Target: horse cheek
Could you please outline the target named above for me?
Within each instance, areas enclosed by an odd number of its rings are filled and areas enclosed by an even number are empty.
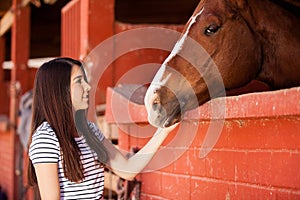
[[[226,50],[224,50],[222,54],[217,60],[217,65],[220,65],[221,70],[220,72],[224,80],[224,84],[226,89],[232,89],[242,87],[248,83],[257,76],[260,70],[260,61],[261,51],[259,43],[254,34],[250,30],[246,23],[242,20],[238,21],[233,22],[238,23],[239,29],[230,37],[226,37],[227,45],[224,45]]]

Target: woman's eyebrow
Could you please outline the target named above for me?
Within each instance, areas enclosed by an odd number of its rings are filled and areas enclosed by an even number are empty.
[[[82,78],[82,75],[79,75],[75,77],[72,79],[74,80]]]

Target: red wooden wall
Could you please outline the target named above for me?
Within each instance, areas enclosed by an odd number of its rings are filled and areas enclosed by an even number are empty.
[[[62,56],[67,56],[79,59],[85,60],[91,51],[92,51],[105,40],[110,38],[115,35],[125,31],[146,27],[156,27],[167,28],[172,30],[181,31],[184,25],[182,24],[135,24],[116,21],[115,16],[115,0],[102,0],[101,2],[93,0],[88,1],[74,0],[64,7],[62,11]],[[129,53],[113,61],[110,66],[105,69],[105,71],[99,79],[98,85],[96,89],[96,97],[95,102],[90,102],[97,105],[105,103],[106,97],[106,88],[111,87],[117,84],[119,80],[126,72],[135,67],[147,63],[162,63],[168,54],[170,53],[155,49],[141,49]],[[140,78],[152,76],[154,74],[139,74]],[[119,47],[118,44],[114,44],[117,52]]]
[[[200,150],[209,127],[223,118],[212,120],[211,106],[219,100],[209,102],[195,110],[188,112],[180,126],[184,128],[181,140],[190,139],[191,143],[181,156],[166,166],[156,171],[139,175],[138,179],[142,181],[141,192],[141,200],[190,199],[274,199],[295,200],[300,198],[300,106],[299,102],[300,96],[300,87],[272,92],[255,93],[226,98],[226,113],[220,136],[210,153],[205,158],[200,158]],[[107,106],[106,118],[109,123],[117,124],[119,128],[119,145],[121,149],[128,151],[132,148],[143,146],[156,129],[147,125],[145,106],[136,104],[109,87],[107,94]],[[180,146],[170,146],[172,139],[182,133],[177,129],[168,136],[161,149],[169,147],[168,153],[154,157],[155,162],[163,163],[177,151]],[[196,130],[196,136],[191,138],[189,134],[193,134]],[[200,117],[196,114],[200,112]]]
[[[10,70],[4,70],[1,66],[0,73],[1,101],[0,110],[1,118],[0,122],[1,126],[0,133],[0,158],[1,162],[0,171],[0,184],[2,187],[3,191],[7,193],[9,199],[19,199],[22,192],[22,171],[19,167],[18,159],[18,155],[22,154],[20,151],[18,138],[16,134],[17,119],[18,113],[18,102],[20,95],[26,92],[30,88],[31,80],[30,71],[28,68],[27,63],[29,56],[30,17],[30,8],[26,6],[19,6],[22,4],[21,0],[12,0],[12,9],[18,13],[14,18],[11,30],[11,36],[12,40],[11,45],[11,59],[14,67]],[[2,37],[0,43],[0,64],[2,67],[5,53],[4,40]]]
[[[190,111],[182,124],[186,133],[193,132],[196,124],[197,133],[188,149],[178,160],[162,169],[151,173],[143,173],[138,177],[142,182],[142,199],[300,199],[300,177],[298,167],[300,163],[299,151],[300,147],[300,127],[299,88],[276,92],[256,94],[226,98],[226,105],[227,113],[224,126],[217,144],[207,157],[200,159],[199,154],[203,139],[210,124],[209,103],[198,109],[203,114],[200,119]],[[62,56],[68,56],[83,59],[101,42],[120,32],[136,28],[149,26],[149,24],[138,25],[119,22],[115,21],[114,0],[74,0],[62,10]],[[107,102],[106,118],[111,123],[117,123],[112,117],[111,100],[111,91],[106,92],[107,86],[114,86],[122,75],[135,66],[150,62],[161,63],[168,54],[165,52],[154,50],[133,51],[128,55],[118,58],[103,75],[97,88],[95,104],[101,104]],[[130,121],[125,116],[123,121],[117,121],[120,126],[119,135],[119,143],[121,148],[127,150],[132,147],[144,145],[148,139],[128,136],[127,131],[141,136],[145,132],[154,132],[154,128],[148,127],[144,106],[130,102]],[[14,130],[0,132],[0,183],[8,193],[11,200],[17,197],[15,165],[15,139]],[[17,73],[12,73],[13,77],[23,81],[26,89],[31,87],[34,73],[23,67],[18,68]],[[0,73],[1,78],[0,87],[6,89],[0,91],[1,96],[6,97],[0,102],[9,106],[9,98],[7,93],[9,84],[2,79],[5,73],[1,68]],[[27,54],[26,42],[21,43],[24,47],[15,49],[14,56],[18,63],[24,64]],[[124,113],[123,103],[127,104],[129,101],[116,94],[115,97],[119,103],[113,105],[117,113]],[[176,30],[182,30],[183,25],[158,25]],[[3,38],[0,38],[0,64],[3,59]],[[8,107],[1,107],[1,113],[8,115],[10,111]],[[167,146],[171,139],[177,135],[174,131],[163,145]],[[25,69],[28,76],[21,76],[20,69]],[[150,76],[154,74],[139,74],[141,78]],[[138,130],[136,124],[142,127],[147,126],[143,131]],[[22,34],[15,35],[16,41],[20,40]],[[22,58],[17,56],[20,50],[26,51],[19,54]],[[29,24],[23,22],[23,26]]]
[[[255,94],[226,98],[226,105],[227,113],[220,137],[213,150],[204,158],[199,158],[201,146],[207,130],[212,123],[209,103],[199,109],[201,115],[200,119],[193,111],[188,113],[181,126],[185,128],[184,133],[194,132],[196,125],[197,133],[191,144],[181,157],[169,165],[155,172],[142,174],[138,177],[142,182],[142,199],[300,199],[300,176],[297,168],[300,163],[299,150],[300,146],[299,123],[300,113],[299,102],[299,88],[276,92]],[[146,113],[144,107],[129,101],[117,94],[112,97],[112,91],[109,89],[106,97],[106,87],[114,86],[125,73],[136,66],[147,63],[161,63],[167,55],[166,52],[151,50],[144,50],[131,52],[115,60],[100,80],[97,88],[95,104],[107,103],[106,118],[110,123],[119,123],[119,144],[121,149],[128,150],[133,147],[144,145],[148,138],[133,137],[126,134],[142,135],[156,130],[147,126]],[[93,1],[86,1],[75,0],[72,5],[80,4],[80,14],[75,15],[81,19],[71,30],[80,30],[80,35],[67,34],[67,37],[79,37],[79,40],[72,40],[78,44],[71,43],[63,48],[71,49],[75,46],[80,46],[80,51],[73,54],[66,53],[65,55],[83,58],[98,44],[116,34],[136,28],[154,26],[147,24],[132,24],[115,21],[114,1],[106,0],[101,6]],[[176,30],[182,30],[183,25],[158,25]],[[127,104],[129,105],[130,118],[123,115]],[[173,132],[164,144],[166,147],[177,132]],[[138,74],[143,78],[148,78],[154,74]],[[118,120],[113,119],[113,113],[117,113]],[[143,127],[142,131],[137,127]]]

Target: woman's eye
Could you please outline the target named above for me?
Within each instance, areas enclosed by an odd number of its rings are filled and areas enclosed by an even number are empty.
[[[81,79],[77,79],[76,82],[77,83],[81,84],[82,80],[81,82]]]
[[[204,34],[208,36],[213,35],[215,33],[219,30],[220,26],[219,26],[215,24],[213,24],[209,25],[204,31]]]

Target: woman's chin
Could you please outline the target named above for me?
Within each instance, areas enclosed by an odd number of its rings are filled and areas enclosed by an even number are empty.
[[[77,108],[74,108],[74,110],[75,112],[81,110],[86,110],[90,107],[87,105],[86,106],[82,106]]]

